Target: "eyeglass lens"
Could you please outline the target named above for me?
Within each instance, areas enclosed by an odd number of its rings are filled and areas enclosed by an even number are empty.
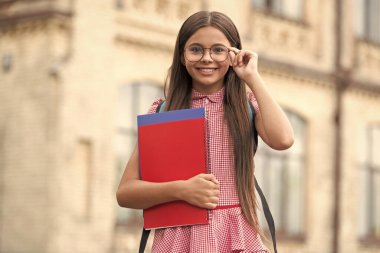
[[[210,48],[202,48],[202,47],[198,45],[194,45],[185,49],[185,56],[188,61],[195,62],[199,61],[203,58],[204,54],[207,50],[205,49],[209,49],[210,53],[210,57],[215,61],[217,62],[221,62],[226,60],[228,56],[228,50],[226,47],[219,45],[214,46]]]

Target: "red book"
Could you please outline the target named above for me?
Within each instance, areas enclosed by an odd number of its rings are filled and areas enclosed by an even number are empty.
[[[166,182],[178,180],[185,180],[201,173],[207,173],[207,145],[205,108],[197,108],[142,115],[138,115],[138,137],[139,155],[140,175],[142,180],[153,182]],[[200,224],[208,224],[208,216],[207,209],[203,209],[189,204],[183,201],[175,201],[166,203],[152,207],[143,211],[144,217],[144,228],[149,229]]]

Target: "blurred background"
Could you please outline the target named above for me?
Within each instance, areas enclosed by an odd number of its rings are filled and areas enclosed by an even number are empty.
[[[163,84],[171,61],[176,35],[182,22],[192,13],[199,10],[218,10],[230,16],[239,29],[244,48],[256,51],[259,55],[259,69],[270,91],[287,113],[294,128],[296,141],[292,148],[283,152],[274,152],[261,143],[256,157],[256,175],[267,197],[276,222],[279,253],[373,253],[380,251],[380,0],[129,0],[0,0],[0,253],[137,253],[142,225],[141,212],[117,207],[115,194],[120,178],[136,141],[136,115],[147,112],[154,99],[163,96]]]

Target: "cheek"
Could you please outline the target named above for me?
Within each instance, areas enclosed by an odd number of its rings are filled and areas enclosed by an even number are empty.
[[[184,63],[184,65],[188,74],[192,77],[190,78],[194,78],[194,71],[191,64],[187,63]]]
[[[223,74],[226,74],[228,71],[230,67],[229,61],[226,61],[225,64],[221,65],[220,68],[222,70]]]
[[[186,61],[183,63],[186,69],[189,73],[192,72],[193,67],[194,69],[194,64],[190,62]]]

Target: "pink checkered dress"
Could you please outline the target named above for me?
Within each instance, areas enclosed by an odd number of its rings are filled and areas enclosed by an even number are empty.
[[[223,116],[223,108],[224,88],[219,91],[210,95],[205,95],[193,90],[192,95],[192,108],[198,108],[202,107],[206,108],[208,120],[209,142],[209,171],[217,178],[220,183],[220,196],[217,208],[209,211],[209,224],[160,229],[156,229],[152,249],[152,253],[220,253],[243,252],[252,252],[269,253],[268,249],[264,246],[258,234],[246,221],[239,205],[239,200],[235,184],[234,162],[233,155],[233,147],[229,130]],[[162,100],[158,99],[153,104],[148,113],[154,113],[158,105]],[[257,102],[253,95],[249,93],[249,98],[252,102],[256,110],[258,110]]]

